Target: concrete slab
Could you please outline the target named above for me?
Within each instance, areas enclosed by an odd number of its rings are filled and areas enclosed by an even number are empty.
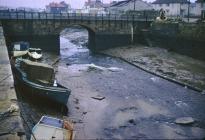
[[[13,83],[13,78],[9,59],[4,37],[3,34],[3,30],[1,26],[0,29],[0,125],[0,139],[11,140],[25,139],[23,124],[20,115],[20,111],[18,105],[16,94]]]

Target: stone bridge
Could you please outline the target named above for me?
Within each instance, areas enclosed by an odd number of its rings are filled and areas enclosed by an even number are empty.
[[[138,14],[132,15],[113,15],[109,14],[105,15],[80,14],[72,13],[50,13],[40,12],[42,13],[20,11],[22,12],[10,11],[0,11],[0,20],[3,27],[5,39],[8,47],[12,42],[21,41],[29,41],[32,47],[39,47],[45,50],[59,52],[60,43],[59,38],[61,31],[74,25],[79,25],[86,29],[87,29],[89,35],[88,44],[88,48],[93,51],[95,51],[109,48],[119,46],[131,44],[138,41],[140,37],[140,33],[141,29],[148,27],[153,20],[155,16],[152,16],[145,11]]]

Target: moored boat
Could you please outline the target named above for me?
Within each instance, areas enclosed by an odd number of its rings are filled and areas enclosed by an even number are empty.
[[[42,117],[38,123],[33,127],[31,136],[31,140],[49,140],[53,139],[60,140],[73,140],[74,138],[73,127],[73,125],[70,121],[66,120],[62,120],[55,118],[46,116],[42,116]]]
[[[26,56],[28,52],[29,46],[30,46],[28,42],[20,41],[21,42],[16,42],[12,43],[11,48],[12,49],[11,54],[13,57],[19,57]]]
[[[20,92],[27,96],[34,97],[40,97],[48,99],[56,102],[65,106],[66,106],[71,91],[65,87],[59,84],[54,82],[54,70],[51,66],[41,63],[35,62],[29,61],[31,60],[20,59],[16,59],[15,63],[11,63],[14,74],[15,85],[19,88]]]
[[[42,50],[39,48],[29,48],[28,50],[28,54],[30,58],[34,60],[38,60],[42,58]]]

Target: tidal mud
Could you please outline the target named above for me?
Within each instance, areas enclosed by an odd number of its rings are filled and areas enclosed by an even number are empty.
[[[152,72],[175,80],[192,86],[202,91],[205,90],[205,62],[200,60],[194,59],[190,57],[172,52],[169,51],[163,48],[151,47],[149,47],[141,45],[134,45],[136,46],[131,46],[116,48],[104,51],[103,53],[113,56],[125,59],[126,60],[135,65]]]
[[[204,108],[205,104],[205,100],[204,95],[171,82],[141,70],[117,58],[110,57],[106,55],[96,54],[91,52],[82,44],[86,44],[87,39],[77,39],[76,42],[71,40],[76,34],[80,35],[76,38],[82,38],[79,36],[87,36],[87,32],[73,29],[69,29],[61,38],[60,55],[55,55],[44,51],[44,58],[43,62],[50,64],[54,64],[56,75],[56,79],[59,83],[68,88],[72,91],[67,103],[68,111],[67,116],[74,122],[76,134],[76,139],[104,139],[108,138],[113,139],[136,139],[140,138],[147,139],[184,139],[193,138],[191,139],[205,138],[205,112]],[[49,115],[61,118],[64,114],[61,114],[59,109],[50,108],[46,106],[43,109],[41,104],[37,106],[28,102],[21,105],[26,107],[30,117],[35,112],[37,112],[38,116],[48,114]],[[191,125],[186,126],[175,124],[175,120],[181,117],[191,117],[196,121]],[[91,97],[103,97],[103,100],[98,100]],[[75,43],[80,41],[82,43]]]

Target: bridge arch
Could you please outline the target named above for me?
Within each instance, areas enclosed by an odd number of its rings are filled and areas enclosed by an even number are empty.
[[[58,30],[59,34],[60,36],[60,34],[64,29],[69,28],[78,27],[82,27],[82,28],[87,30],[88,34],[88,44],[87,48],[92,51],[95,51],[95,36],[96,32],[95,28],[88,26],[90,25],[77,23],[71,23],[73,24],[68,24],[64,26],[63,25],[59,31]]]

